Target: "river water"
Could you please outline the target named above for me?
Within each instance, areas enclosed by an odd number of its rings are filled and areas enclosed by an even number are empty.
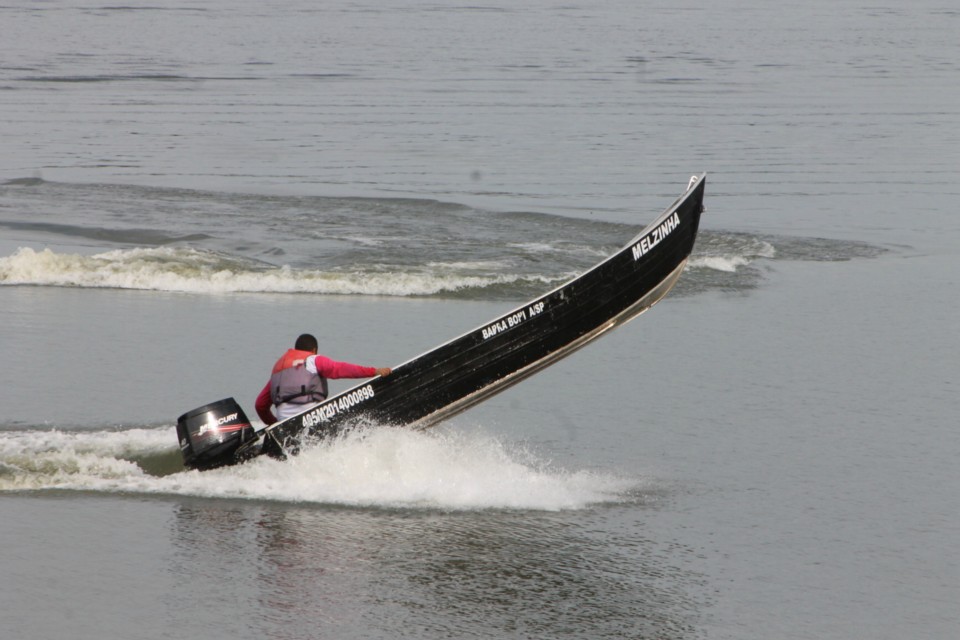
[[[960,221],[954,212],[960,163],[960,65],[955,54],[960,13],[946,2],[833,2],[601,3],[289,2],[51,2],[0,6],[0,561],[0,632],[4,638],[709,638],[951,638],[960,626],[960,478],[956,422]],[[182,470],[174,431],[177,415],[229,395],[249,412],[273,362],[301,331],[315,332],[330,357],[376,366],[396,365],[556,286],[623,245],[702,172],[708,172],[705,212],[695,253],[677,288],[651,312],[510,390],[425,433],[378,428],[312,449],[286,464],[268,460],[202,474]]]

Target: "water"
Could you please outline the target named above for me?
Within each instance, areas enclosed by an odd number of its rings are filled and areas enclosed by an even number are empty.
[[[909,5],[811,2],[795,7],[728,1],[701,7],[637,3],[491,5],[213,2],[194,4],[55,2],[0,6],[0,318],[0,561],[0,632],[10,638],[441,638],[949,638],[960,627],[955,404],[960,338],[954,328],[960,231],[954,209],[960,123],[956,42],[960,12],[933,0]],[[231,395],[249,411],[272,362],[300,331],[317,332],[330,356],[376,366],[400,363],[491,318],[601,260],[668,205],[699,171],[709,172],[701,237],[677,289],[651,312],[516,387],[423,434],[377,428],[310,451],[288,464],[268,460],[203,474],[182,471],[173,427],[180,412]]]

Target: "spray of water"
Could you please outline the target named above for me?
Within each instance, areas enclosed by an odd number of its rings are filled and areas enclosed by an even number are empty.
[[[177,441],[172,427],[115,431],[23,431],[7,433],[0,443],[0,492],[19,491],[74,490],[116,493],[141,493],[394,508],[436,508],[448,510],[507,509],[559,510],[584,508],[594,504],[627,500],[640,481],[604,472],[561,469],[526,445],[508,442],[479,430],[467,432],[461,430],[420,432],[382,427],[354,431],[336,440],[319,444],[285,462],[262,457],[242,465],[204,472],[182,470],[178,451],[169,444]]]

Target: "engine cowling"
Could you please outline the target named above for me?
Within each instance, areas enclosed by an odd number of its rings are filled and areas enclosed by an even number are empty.
[[[244,412],[234,398],[230,397],[194,409],[180,416],[177,423],[177,431],[184,464],[187,468],[204,470],[240,462],[243,458],[237,455],[239,448],[258,439],[255,430]]]

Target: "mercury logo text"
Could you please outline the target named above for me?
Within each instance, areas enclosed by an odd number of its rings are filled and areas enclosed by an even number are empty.
[[[211,417],[209,421],[201,426],[198,432],[198,436],[201,436],[210,431],[218,431],[219,427],[236,419],[239,413],[234,413],[215,420]]]

